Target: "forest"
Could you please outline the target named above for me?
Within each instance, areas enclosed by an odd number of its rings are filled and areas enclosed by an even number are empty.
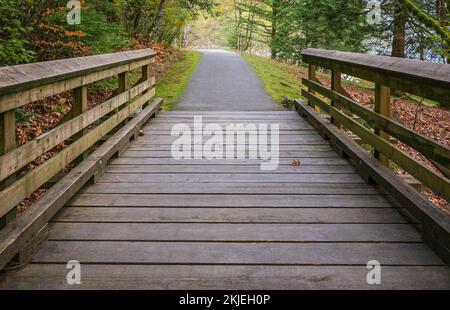
[[[240,51],[268,55],[273,58],[297,64],[301,62],[300,52],[307,47],[334,49],[345,51],[365,52],[448,63],[450,58],[449,0],[229,0],[91,0],[73,1],[49,0],[0,0],[0,66],[110,52],[133,48],[150,42],[181,47],[230,47]],[[81,23],[70,26],[67,22],[68,8],[81,4]]]
[[[208,22],[208,29],[197,29],[202,34],[193,37],[207,37],[218,46],[226,44],[240,51],[251,51],[294,63],[301,63],[301,51],[309,47],[358,52],[369,52],[375,54],[421,59],[436,62],[448,62],[450,42],[448,0],[382,0],[378,1],[356,0],[347,1],[335,0],[235,0],[231,1],[221,1],[221,17]],[[212,34],[203,32],[216,29]]]

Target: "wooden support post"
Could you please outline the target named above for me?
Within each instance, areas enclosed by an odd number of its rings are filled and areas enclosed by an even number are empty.
[[[142,67],[142,81],[144,81],[152,79],[154,74],[153,69],[153,68],[152,64],[149,64]],[[144,109],[148,104],[148,102],[144,104],[143,107]]]
[[[341,93],[342,93],[342,85],[341,72],[333,69],[331,75],[331,89],[336,92]],[[339,128],[341,128],[341,125],[338,123],[332,118],[331,117],[331,122],[337,126]],[[333,99],[331,101],[331,105],[334,107],[339,108],[339,107]]]
[[[308,79],[312,81],[317,82],[316,72],[317,68],[315,65],[309,64],[308,67]],[[320,113],[320,108],[311,104],[310,100],[307,100],[308,105],[309,105],[315,108],[316,112]],[[308,88],[308,92],[312,93],[310,94],[315,94],[315,92],[310,88]]]
[[[9,152],[16,148],[16,125],[15,110],[10,110],[0,114],[0,156]],[[9,222],[15,218],[17,210],[18,209],[14,208],[4,216],[0,218],[0,229],[4,227]],[[15,173],[0,182],[0,191],[12,184],[16,178]]]
[[[375,93],[375,106],[374,110],[378,113],[389,118],[390,114],[390,88],[377,83]],[[385,166],[389,167],[389,158],[381,154],[376,150],[374,152],[374,156],[382,162]],[[389,135],[383,131],[378,128],[375,128],[375,133],[385,140],[389,141]]]
[[[87,86],[80,86],[82,87],[75,88],[73,91],[73,101],[71,113],[71,118],[74,118],[82,114],[88,110],[88,93]],[[83,129],[72,137],[73,140],[76,140],[83,136],[86,132],[86,129]],[[83,153],[76,161],[78,162],[82,161],[87,155],[87,153]]]
[[[128,72],[122,72],[124,73],[120,73],[118,77],[118,92],[119,94],[125,92],[128,88]]]

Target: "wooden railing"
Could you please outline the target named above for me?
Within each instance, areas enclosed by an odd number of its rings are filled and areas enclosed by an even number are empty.
[[[435,193],[450,201],[450,148],[416,132],[391,118],[389,109],[391,98],[391,94],[394,90],[415,95],[437,101],[445,106],[450,108],[450,65],[427,63],[421,61],[343,52],[312,49],[308,49],[303,52],[303,61],[309,65],[308,78],[301,81],[309,89],[301,92],[307,103],[300,100],[296,102],[297,111],[314,125],[324,137],[329,139],[331,143],[342,156],[349,157],[355,166],[358,173],[367,181],[377,185],[389,194],[399,206],[398,210],[415,223],[422,233],[423,240],[448,264],[450,264],[450,217],[396,175],[389,167],[391,161],[416,178]],[[342,86],[342,74],[359,78],[375,83],[375,104],[373,110],[354,101]],[[392,143],[392,137],[402,142],[425,156],[437,168],[432,170]],[[325,87],[315,75],[318,67],[331,71],[331,87]],[[364,149],[342,130],[343,128],[350,131],[361,139],[362,143],[370,145],[373,149],[373,155]]]
[[[449,179],[446,175],[450,169],[450,148],[414,131],[391,119],[389,110],[391,89],[405,92],[437,101],[450,108],[450,65],[426,63],[419,61],[387,57],[342,52],[308,49],[303,54],[304,61],[309,64],[309,79],[303,79],[303,84],[309,87],[308,91],[303,90],[302,95],[307,99],[309,104],[330,115],[333,123],[344,127],[358,136],[367,144],[371,145],[375,150],[374,155],[387,165],[391,160],[437,194],[450,201],[450,186]],[[370,81],[375,83],[375,102],[374,111],[356,102],[348,96],[342,86],[341,79],[342,73]],[[436,171],[427,167],[389,141],[389,135],[420,152],[443,172]],[[315,74],[315,69],[318,66],[331,70],[331,90],[324,86],[319,82]],[[355,115],[368,123],[373,128],[368,128],[353,118],[351,114]],[[316,96],[315,91],[323,97]]]
[[[86,156],[88,150],[108,134],[118,129],[146,106],[155,94],[155,80],[152,70],[155,52],[149,49],[133,51],[31,64],[0,68],[0,217],[2,222],[0,228],[15,216],[15,207],[24,199],[51,179],[66,166]],[[72,109],[57,127],[18,147],[16,141],[15,110],[25,105],[69,90],[73,91]],[[88,84],[118,75],[118,87],[112,98],[90,109],[88,107]],[[23,169],[30,163],[65,141],[67,146],[32,171],[24,173]],[[142,76],[134,86],[129,87],[128,77],[131,70],[142,70]],[[152,111],[156,111],[162,102],[158,101]]]

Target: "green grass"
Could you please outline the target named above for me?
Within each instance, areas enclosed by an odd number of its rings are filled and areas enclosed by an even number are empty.
[[[300,67],[285,64],[263,57],[256,56],[243,53],[242,56],[244,57],[260,78],[265,86],[266,90],[275,102],[282,104],[286,103],[286,101],[290,101],[301,97],[301,90],[302,88],[306,89],[301,83],[300,75],[304,74]]]
[[[200,52],[190,51],[183,50],[181,59],[170,67],[157,82],[156,91],[156,96],[164,99],[163,110],[167,111],[172,110],[185,90],[190,77],[194,71],[201,59],[202,55]]]

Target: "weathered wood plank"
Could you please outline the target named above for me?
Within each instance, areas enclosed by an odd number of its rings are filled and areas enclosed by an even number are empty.
[[[323,151],[325,152],[317,151],[284,151],[278,153],[278,158],[335,158],[339,156],[331,151]],[[127,158],[168,158],[172,157],[172,153],[170,150],[164,151],[148,151],[126,150],[120,157]],[[259,154],[257,147],[256,150],[245,150],[242,152],[245,158],[249,158],[253,151],[257,155]],[[233,158],[238,158],[237,150],[235,150]],[[223,148],[224,152],[228,148]]]
[[[307,195],[312,194],[368,195],[381,195],[375,189],[364,184],[341,184],[319,183],[284,183],[280,182],[274,183],[241,183],[237,182],[229,183],[192,183],[188,182],[184,183],[175,182],[170,184],[164,183],[134,183],[96,183],[85,188],[80,192],[88,194],[303,194]],[[107,173],[111,173],[111,168],[110,166]],[[136,179],[140,176],[136,174]]]
[[[236,182],[247,183],[271,183],[275,182],[290,183],[332,183],[336,184],[343,183],[362,184],[365,182],[356,174],[296,174],[288,174],[284,175],[280,174],[222,174],[218,175],[214,174],[191,174],[171,173],[159,174],[155,173],[147,174],[140,174],[138,179],[135,174],[119,173],[107,173],[99,180],[99,183],[128,183],[132,182],[141,183],[170,183],[177,182],[200,183],[232,183]]]
[[[71,206],[101,206],[110,207],[112,206],[123,207],[127,206],[132,207],[252,207],[256,208],[265,207],[271,207],[275,208],[286,207],[296,207],[300,208],[309,207],[368,207],[387,208],[392,206],[382,196],[358,195],[251,195],[198,195],[192,194],[168,195],[146,194],[79,194],[66,205]]]
[[[147,265],[96,265],[82,264],[83,276],[81,285],[71,286],[61,279],[65,279],[67,272],[66,264],[33,264],[18,272],[7,272],[0,280],[0,289],[85,289],[89,290],[112,289],[136,289],[165,290],[169,289],[188,290],[202,290],[206,289],[225,290],[270,290],[274,288],[288,290],[323,289],[351,289],[366,290],[381,289],[385,290],[398,289],[416,290],[431,289],[450,289],[450,275],[447,267],[435,266],[383,266],[381,285],[368,285],[366,281],[367,271],[366,266],[221,266],[209,265],[205,266]]]
[[[259,165],[263,161],[258,159],[254,160],[250,159],[214,159],[210,160],[200,159],[190,159],[176,160],[171,157],[169,158],[119,158],[112,161],[111,164],[124,165],[159,165],[163,164],[170,165],[203,165],[207,164],[216,165]],[[292,160],[296,159],[300,161],[302,165],[343,165],[347,166],[349,165],[348,161],[342,158],[329,158],[325,159],[321,158],[301,158],[285,159],[281,158],[279,161],[279,165],[292,165]],[[136,145],[137,140],[134,144]]]
[[[303,130],[279,130],[279,135],[312,135],[316,133],[314,129],[307,130],[305,129]],[[152,129],[148,130],[144,129],[144,134],[150,136],[170,136],[171,134],[171,130],[166,130]],[[191,134],[198,134],[202,135],[204,131],[192,130],[191,129]],[[269,137],[270,135],[270,130],[269,132]]]
[[[334,153],[333,148],[329,145],[308,145],[310,144],[302,145],[301,144],[295,145],[289,145],[279,144],[279,152],[290,151],[322,151],[320,152],[326,151]],[[169,151],[172,149],[172,145],[168,144],[140,144],[132,143],[128,148],[128,150],[133,151]],[[253,147],[250,145],[244,145],[242,149],[248,150]],[[226,144],[221,145],[225,151],[226,149]]]
[[[52,241],[81,241],[85,240],[94,241],[163,241],[170,242],[174,241],[221,242],[306,242],[421,242],[421,237],[411,225],[407,224],[284,224],[211,224],[197,223],[193,224],[179,223],[154,223],[150,224],[146,223],[52,223],[48,239]]]
[[[389,118],[390,114],[390,98],[391,90],[390,88],[380,84],[376,84],[375,89],[375,104],[374,111],[379,114]],[[389,159],[386,155],[382,154],[375,149],[374,154],[375,158],[379,159],[385,166],[389,167]],[[375,127],[375,133],[383,139],[389,141],[389,135],[379,127]]]
[[[307,124],[294,121],[288,123],[283,121],[284,122],[271,123],[265,122],[259,123],[255,123],[257,128],[260,124],[268,124],[267,128],[270,130],[272,124],[279,124],[279,130],[303,130],[312,128]],[[154,124],[150,123],[150,124],[146,126],[146,130],[156,130],[154,129],[162,130],[166,130],[170,132],[176,123],[166,123]],[[213,123],[222,126],[223,130],[225,130],[227,126],[239,124],[240,123],[232,122],[228,121],[223,123]],[[186,125],[189,125],[193,131],[193,124],[191,121],[190,123],[186,123]],[[203,123],[204,126],[208,124]]]
[[[212,264],[216,265],[231,264],[259,265],[263,264],[284,265],[366,265],[369,260],[376,259],[386,265],[402,265],[443,266],[442,261],[429,250],[424,244],[404,243],[266,243],[219,243],[175,242],[140,242],[64,241],[47,241],[33,258],[33,263],[66,263],[70,260],[77,259],[83,264],[96,263],[133,264]]]
[[[16,119],[15,110],[11,110],[3,113],[0,112],[0,157],[9,152],[13,150],[16,146]],[[16,217],[16,210],[14,208],[5,214],[0,216],[0,230],[5,226],[12,220]],[[10,172],[7,179],[0,177],[0,191],[4,189],[15,181],[16,175]],[[0,167],[0,173],[2,172],[1,165]],[[0,99],[0,106],[2,102]]]
[[[155,222],[164,223],[301,223],[305,224],[312,223],[387,223],[394,224],[407,223],[397,210],[390,208],[302,208],[260,208],[256,211],[252,208],[169,208],[115,207],[66,207],[53,218],[52,222],[91,222],[100,223],[104,222],[127,223],[151,223]]]
[[[293,166],[283,165],[272,171],[263,171],[259,165],[209,165],[205,164],[205,165],[136,165],[110,165],[108,168],[108,173],[133,173],[138,175],[142,173],[214,173],[218,174],[229,173],[247,174],[245,173],[278,174],[289,174],[314,173],[312,174],[323,173],[329,174],[338,173],[355,173],[354,168],[349,165],[347,166],[325,166],[315,165]]]

